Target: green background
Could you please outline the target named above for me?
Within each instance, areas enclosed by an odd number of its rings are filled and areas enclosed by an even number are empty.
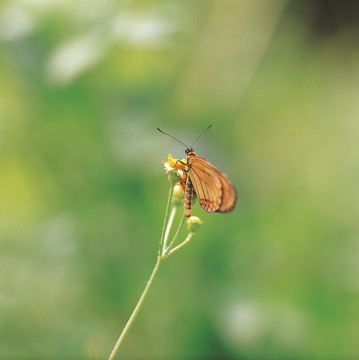
[[[210,123],[214,126],[196,144],[195,151],[225,171],[232,179],[238,191],[238,205],[231,214],[207,214],[196,204],[192,212],[205,222],[191,242],[164,263],[142,310],[118,354],[127,359],[353,359],[359,357],[359,186],[359,78],[358,5],[352,1],[217,0],[121,1],[110,0],[60,1],[12,0],[0,4],[0,359],[107,359],[154,266],[169,187],[161,162],[170,153],[177,158],[184,157],[184,147],[155,130],[158,126],[189,145]]]

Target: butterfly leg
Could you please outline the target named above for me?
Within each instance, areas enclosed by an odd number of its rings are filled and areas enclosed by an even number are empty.
[[[175,168],[178,162],[186,166],[188,165],[180,160],[177,160],[175,164]]]
[[[184,199],[184,214],[187,218],[191,216],[192,203],[193,197],[193,185],[191,181],[189,176],[187,176]]]

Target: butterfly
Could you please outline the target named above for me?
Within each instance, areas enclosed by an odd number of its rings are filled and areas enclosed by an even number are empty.
[[[186,147],[185,153],[187,157],[186,161],[187,171],[187,177],[185,185],[184,208],[185,217],[190,217],[191,215],[193,196],[195,194],[201,206],[205,211],[210,213],[214,212],[225,213],[232,211],[234,209],[237,199],[237,193],[231,181],[227,175],[204,158],[196,154],[193,148],[193,146],[196,142],[212,125],[209,125],[207,129],[200,134],[190,147],[189,147],[177,139],[157,128],[162,133],[176,140]]]

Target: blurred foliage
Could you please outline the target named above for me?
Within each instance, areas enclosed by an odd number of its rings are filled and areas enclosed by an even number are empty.
[[[225,0],[165,1],[106,0],[70,1],[5,0],[0,3],[0,318],[0,358],[5,359],[102,359],[108,356],[150,274],[155,261],[169,186],[160,161],[170,153],[181,159],[184,155],[182,146],[157,132],[158,126],[188,144],[211,122],[214,126],[196,145],[196,151],[228,173],[236,184],[239,200],[235,211],[226,215],[204,213],[196,203],[193,212],[205,222],[193,241],[165,263],[121,351],[122,358],[135,359],[237,358],[244,359],[327,359],[358,358],[359,308],[359,200],[358,95],[359,85],[358,4],[352,1]]]

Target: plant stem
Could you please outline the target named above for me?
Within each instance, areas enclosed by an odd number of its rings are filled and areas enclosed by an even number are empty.
[[[180,244],[171,250],[169,251],[168,256],[172,254],[172,253],[176,251],[183,246],[188,243],[191,239],[193,235],[193,234],[194,233],[190,232],[185,240]]]
[[[179,234],[183,226],[184,222],[184,212],[183,214],[180,223],[176,232],[171,242],[167,248],[163,248],[163,257],[167,257],[172,252],[171,250],[173,246],[176,241]]]
[[[172,247],[177,239],[178,235],[182,228],[184,221],[184,213],[182,216],[180,223],[172,241],[170,243],[168,247],[167,246],[168,240],[173,223],[178,208],[175,204],[169,212],[173,193],[174,184],[172,183],[170,188],[169,197],[167,205],[165,217],[161,236],[157,261],[149,279],[142,293],[138,302],[124,328],[113,349],[109,358],[109,360],[113,360],[116,354],[128,332],[141,308],[151,286],[157,274],[160,265],[163,260],[170,254],[189,241],[192,236],[190,232],[185,241],[178,246],[171,250]]]
[[[123,330],[113,349],[109,358],[109,360],[113,360],[123,340],[128,332],[136,317],[143,303],[150,288],[157,273],[162,260],[159,256],[157,260],[156,264],[149,279],[135,308],[132,313]]]
[[[158,255],[162,254],[163,250],[163,244],[166,226],[168,220],[169,210],[171,203],[173,192],[174,187],[174,183],[172,181],[169,192],[169,196],[167,204],[165,216],[163,225],[161,237],[159,245],[159,250]]]
[[[173,206],[168,222],[164,238],[162,247],[162,251],[161,255],[162,255],[166,252],[167,248],[167,243],[169,235],[177,209],[177,206]]]

